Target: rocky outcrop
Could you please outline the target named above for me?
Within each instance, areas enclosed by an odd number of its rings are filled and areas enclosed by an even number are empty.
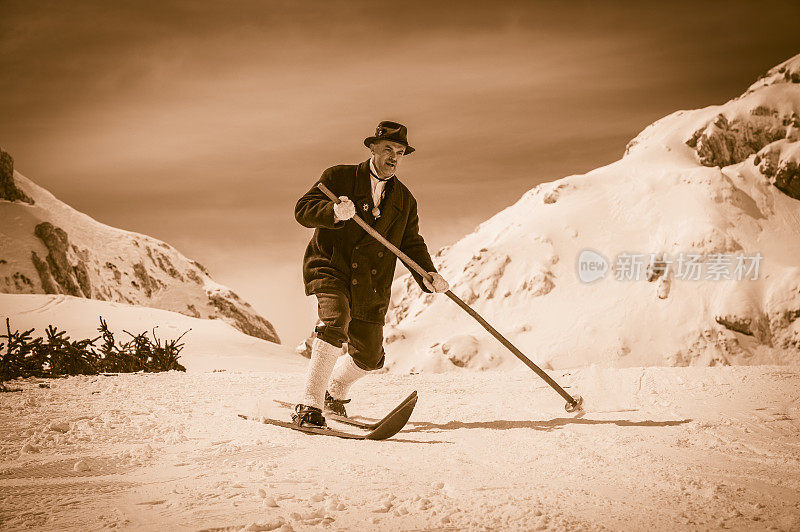
[[[768,323],[760,319],[747,316],[740,316],[732,314],[715,316],[715,321],[727,329],[736,332],[749,336],[756,337],[761,343],[770,345],[770,332]]]
[[[800,84],[800,61],[797,61],[797,55],[795,57],[771,69],[760,77],[758,81],[751,86],[745,93],[745,95],[749,94],[762,87],[782,83]]]
[[[749,357],[749,353],[743,349],[739,341],[732,332],[723,330],[702,329],[688,346],[664,356],[664,364],[671,366],[726,366],[731,365],[732,361],[740,361],[745,360]]]
[[[701,164],[711,167],[716,166],[723,167],[741,162],[756,153],[754,163],[775,187],[794,199],[800,199],[800,167],[797,156],[800,137],[800,117],[796,112],[786,115],[780,115],[777,111],[761,105],[751,110],[748,116],[735,118],[730,120],[723,114],[718,115],[713,122],[699,129],[686,141],[687,145],[695,149]]]
[[[157,266],[171,277],[180,281],[184,280],[183,276],[180,273],[174,266],[167,255],[161,253],[158,249],[154,249],[148,246],[147,251],[149,257],[153,264]]]
[[[32,262],[39,276],[43,292],[47,294],[57,294],[61,292],[53,276],[47,263],[39,257],[34,250],[32,253]]]
[[[17,201],[33,204],[34,200],[32,199],[16,186],[13,176],[13,170],[14,168],[13,159],[5,150],[0,149],[0,199],[14,202]]]
[[[134,275],[138,281],[131,281],[132,284],[143,291],[148,298],[152,297],[154,292],[160,288],[160,284],[158,280],[150,275],[142,262],[140,262],[133,265],[133,269]]]
[[[453,336],[443,343],[440,348],[443,354],[457,367],[469,367],[473,366],[480,352],[480,344],[475,336],[467,334]]]
[[[219,293],[215,293],[209,294],[209,302],[219,311],[221,315],[233,321],[236,328],[249,335],[280,344],[280,340],[272,324],[262,317],[254,312],[244,312],[234,301],[241,304],[238,297],[235,293],[229,291],[225,294]],[[249,304],[243,303],[244,306],[249,307]]]
[[[780,166],[774,176],[771,176],[774,185],[792,198],[800,200],[800,165],[794,161],[790,161]]]
[[[42,286],[46,293],[61,293],[73,296],[91,298],[91,285],[85,264],[78,262],[73,266],[68,256],[70,248],[68,235],[63,229],[56,227],[49,222],[42,222],[35,227],[34,233],[49,251],[45,261],[38,257],[34,250],[32,254],[32,260],[39,275]]]
[[[699,129],[686,141],[687,145],[694,148],[702,165],[711,167],[716,166],[722,167],[741,162],[751,155],[756,153],[768,144],[787,137],[787,132],[794,128],[800,127],[800,118],[795,114],[780,117],[776,111],[760,106],[751,111],[748,117],[740,117],[730,120],[723,114],[718,115],[714,121]]]
[[[800,351],[800,306],[796,305],[797,297],[800,296],[800,286],[793,291],[795,303],[791,303],[792,297],[787,297],[788,304],[782,308],[776,308],[771,310],[767,315],[768,326],[770,334],[771,343],[776,346],[785,349],[794,349]]]
[[[555,286],[553,279],[553,275],[551,271],[548,270],[544,271],[537,271],[530,275],[523,278],[516,292],[524,292],[531,295],[529,297],[538,297],[546,295],[552,291]],[[506,298],[512,294],[509,292],[505,294]]]
[[[791,306],[787,308],[772,309],[766,313],[760,312],[749,314],[729,313],[715,316],[715,321],[727,330],[752,337],[762,346],[775,347],[782,349],[800,349],[800,328],[796,327],[796,323],[800,316],[800,308]]]
[[[800,200],[800,142],[791,143],[786,140],[773,143],[761,150],[754,159],[754,163],[762,174],[777,188],[792,198]]]

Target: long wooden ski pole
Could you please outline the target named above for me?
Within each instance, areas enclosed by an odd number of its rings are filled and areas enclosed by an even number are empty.
[[[545,372],[526,356],[473,309],[448,289],[444,294],[448,297],[478,322],[493,336],[540,377],[567,401],[565,408],[569,413],[581,410],[582,400],[580,396],[573,397]],[[375,239],[386,247],[411,269],[428,281],[432,283],[432,276],[407,255],[385,238],[356,214],[352,219]],[[329,198],[335,203],[340,203],[340,199],[322,183],[318,183],[317,187]]]

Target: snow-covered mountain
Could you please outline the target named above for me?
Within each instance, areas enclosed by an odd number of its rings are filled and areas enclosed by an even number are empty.
[[[691,111],[678,111],[653,123],[629,143],[621,160],[587,173],[536,186],[514,204],[480,225],[473,233],[436,253],[435,262],[454,292],[474,307],[524,352],[547,369],[595,364],[617,366],[800,363],[800,54],[770,70],[739,97],[724,104]],[[455,368],[521,367],[515,358],[446,297],[422,294],[408,274],[395,281],[387,329],[389,367],[396,371],[438,371]]]
[[[212,280],[207,270],[201,264],[189,259],[168,244],[145,235],[122,230],[105,225],[70,207],[13,169],[13,158],[0,149],[0,288],[0,293],[17,294],[59,294],[164,309],[199,318],[221,319],[246,334],[276,343],[281,343],[273,326],[229,288]]]

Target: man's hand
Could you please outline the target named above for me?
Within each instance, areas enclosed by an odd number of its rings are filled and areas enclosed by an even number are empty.
[[[423,283],[427,289],[433,292],[437,293],[441,293],[446,292],[449,288],[449,284],[439,273],[435,272],[428,272],[432,279],[432,283],[427,280],[428,279],[423,278]]]
[[[340,196],[339,198],[342,202],[334,204],[334,214],[337,221],[343,221],[351,219],[355,215],[356,211],[354,203],[346,196]]]

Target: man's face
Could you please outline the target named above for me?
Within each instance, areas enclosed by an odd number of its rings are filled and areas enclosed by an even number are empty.
[[[385,140],[381,140],[371,144],[371,150],[373,154],[373,158],[376,169],[380,177],[387,178],[396,173],[397,167],[405,152],[405,146],[397,142]]]

